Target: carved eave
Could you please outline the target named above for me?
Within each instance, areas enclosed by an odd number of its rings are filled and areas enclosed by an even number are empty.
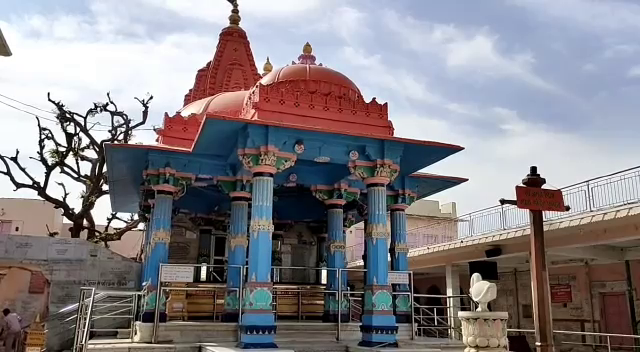
[[[393,136],[393,127],[388,118],[388,103],[380,104],[374,97],[368,104],[358,92],[345,86],[317,80],[301,80],[299,81],[283,81],[267,85],[257,84],[255,88],[251,90],[247,99],[241,116],[248,119],[273,120],[282,122],[323,128],[334,131],[363,131],[363,127],[371,134]],[[283,114],[292,116],[287,118]]]

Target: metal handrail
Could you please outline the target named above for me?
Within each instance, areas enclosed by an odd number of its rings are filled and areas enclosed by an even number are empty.
[[[452,219],[446,219],[411,229],[407,231],[409,248],[420,248],[454,240],[487,234],[493,232],[519,228],[527,225],[529,221],[528,212],[511,205],[497,205],[468,213]],[[571,210],[566,212],[544,212],[545,220],[553,220],[634,203],[640,202],[640,166],[637,166],[569,185],[561,188],[566,203],[571,205]],[[362,243],[346,247],[347,262],[358,262],[364,248]],[[431,244],[411,245],[411,238],[418,236],[437,236],[443,237]]]
[[[623,346],[611,345],[610,340],[611,337],[620,337],[625,338],[640,339],[640,335],[634,335],[611,333],[601,333],[587,332],[573,331],[553,330],[553,334],[575,335],[586,336],[603,337],[607,337],[607,343],[606,345],[609,352],[611,352],[611,347],[632,347],[637,348],[637,346]],[[507,329],[507,332],[516,332],[535,333],[535,330],[529,329]],[[604,345],[606,344],[586,343],[584,344],[589,345]],[[575,344],[576,343],[570,342],[560,342],[565,343]]]
[[[76,323],[72,326],[75,331],[73,350],[75,352],[84,352],[87,348],[90,332],[118,331],[122,329],[95,329],[91,328],[91,323],[99,319],[108,318],[124,318],[131,319],[130,329],[129,327],[130,338],[133,338],[135,321],[137,306],[140,302],[138,298],[145,293],[142,291],[118,291],[100,290],[93,287],[81,287],[79,302],[73,306],[77,306],[77,312],[75,315]],[[93,315],[94,312],[112,307],[121,307],[126,305],[128,307],[121,309],[102,315]],[[129,297],[122,300],[118,300],[117,302],[101,304],[98,308],[96,302],[104,300],[113,297]],[[118,315],[129,310],[132,312],[126,315]],[[122,304],[130,300],[132,304]],[[89,298],[86,298],[88,293],[90,293]],[[64,307],[67,312],[69,307]],[[67,321],[72,318],[64,320]]]

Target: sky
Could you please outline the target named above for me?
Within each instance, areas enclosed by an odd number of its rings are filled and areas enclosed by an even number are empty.
[[[429,198],[443,202],[457,201],[459,214],[495,205],[500,197],[514,197],[514,188],[526,174],[530,165],[537,165],[551,187],[559,187],[640,164],[639,118],[640,98],[640,2],[616,0],[449,0],[445,1],[427,0],[239,0],[242,27],[247,31],[259,71],[268,55],[276,68],[297,59],[305,42],[311,42],[318,61],[349,76],[359,87],[367,101],[376,96],[379,102],[388,102],[396,136],[458,144],[466,149],[422,171],[469,178],[469,182]],[[46,92],[76,110],[85,110],[95,101],[103,101],[107,91],[132,116],[139,116],[139,107],[133,97],[154,94],[148,127],[160,126],[164,112],[172,113],[181,108],[184,94],[192,86],[196,71],[212,58],[220,31],[228,22],[230,6],[225,0],[0,0],[0,26],[14,54],[8,58],[0,57],[0,94],[49,111]],[[19,148],[24,156],[35,154],[37,132],[34,117],[0,104],[0,152],[7,154]],[[14,192],[8,180],[0,179],[0,197],[36,197],[31,192]],[[137,142],[154,143],[155,136],[152,130],[137,132]],[[97,218],[105,218],[109,211],[108,196],[100,201]],[[47,114],[13,103],[34,113]]]

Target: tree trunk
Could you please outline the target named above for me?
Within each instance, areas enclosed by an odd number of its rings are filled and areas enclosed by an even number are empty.
[[[83,225],[83,221],[75,221],[69,229],[71,237],[72,238],[80,238],[82,231]]]

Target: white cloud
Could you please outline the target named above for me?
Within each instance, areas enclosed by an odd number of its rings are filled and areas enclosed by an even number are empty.
[[[111,0],[109,7],[97,1],[91,2],[91,13],[84,15],[31,15],[0,24],[14,51],[14,56],[1,61],[0,93],[46,108],[46,92],[50,91],[77,110],[85,109],[89,102],[102,99],[109,89],[122,107],[135,116],[139,108],[132,98],[150,92],[156,96],[152,108],[150,124],[159,124],[164,111],[172,112],[181,106],[182,96],[192,84],[196,70],[209,60],[216,45],[218,25],[226,25],[229,6],[225,1],[155,1],[156,6],[173,14],[166,21],[189,20],[178,17],[194,18],[214,23],[209,31],[196,33],[164,30],[162,35],[138,20],[150,0],[135,0],[135,4]],[[461,144],[468,149],[431,167],[427,171],[469,177],[471,182],[433,198],[457,201],[462,212],[492,205],[500,196],[509,196],[530,165],[537,163],[552,185],[560,186],[637,163],[633,148],[616,148],[615,141],[582,137],[575,132],[556,132],[543,125],[531,123],[536,118],[522,110],[489,102],[459,101],[447,95],[433,82],[419,72],[387,62],[386,50],[397,50],[394,46],[363,49],[352,40],[363,33],[376,34],[388,30],[387,26],[363,28],[364,13],[355,8],[341,6],[334,11],[342,17],[337,23],[346,21],[344,27],[333,25],[323,31],[332,30],[350,45],[335,54],[354,70],[344,72],[355,80],[364,91],[388,95],[392,120],[399,136]],[[530,53],[509,51],[500,46],[500,39],[486,30],[465,29],[454,25],[429,24],[415,21],[401,34],[410,36],[406,44],[419,51],[438,54],[451,72],[481,77],[497,77],[517,79],[542,89],[552,89],[552,85],[534,73],[535,58]],[[274,22],[295,17],[302,21],[312,16],[325,18],[324,2],[241,0],[242,22],[251,26],[250,17],[261,17]],[[1,150],[5,152],[17,147],[33,151],[35,127],[31,117],[0,105],[1,120],[13,127],[0,130]],[[7,182],[0,177],[0,196],[15,196]],[[100,202],[99,211],[103,219],[109,210],[108,198]],[[291,33],[283,33],[283,38],[274,38],[270,50],[278,51],[278,46]],[[141,133],[140,138],[146,141],[154,140],[153,133]],[[405,99],[415,109],[399,111]],[[33,195],[19,192],[18,196]]]
[[[426,22],[417,20],[410,16],[401,16],[393,11],[385,11],[383,22],[403,40],[408,47],[420,53],[441,55],[447,67],[451,72],[466,75],[471,74],[476,77],[492,77],[517,79],[536,88],[560,94],[560,89],[534,73],[532,67],[535,62],[533,55],[528,52],[521,52],[508,54],[501,52],[498,46],[498,36],[490,33],[487,28],[464,28],[451,24],[443,24]]]
[[[373,56],[352,48],[346,48],[344,52],[356,69],[352,71],[358,76],[360,87],[368,91],[393,90],[390,101],[390,117],[394,124],[396,136],[458,144],[467,149],[427,168],[423,171],[471,178],[469,182],[431,197],[443,201],[456,201],[461,213],[496,205],[499,197],[513,197],[514,186],[519,183],[531,165],[538,165],[551,186],[559,187],[637,164],[637,156],[628,147],[619,147],[620,142],[580,135],[576,132],[557,131],[541,123],[542,119],[502,106],[481,105],[477,103],[459,102],[444,97],[422,80],[416,79],[409,85],[403,83],[404,69],[390,65],[383,65],[379,56]],[[409,110],[399,110],[397,102],[407,96],[419,103]],[[429,99],[423,99],[423,93],[429,91]]]
[[[632,55],[640,49],[637,45],[627,44],[617,44],[619,45],[614,45],[606,49],[603,55],[606,58],[622,57],[626,57]]]
[[[591,63],[587,63],[582,66],[582,70],[586,72],[594,72],[597,70],[597,66],[595,64]]]
[[[627,73],[627,77],[632,78],[640,78],[640,65],[637,65],[630,68]]]
[[[244,13],[249,17],[257,17],[270,19],[279,18],[295,19],[300,15],[327,5],[327,1],[315,0],[295,1],[297,0],[279,0],[275,1],[253,0],[244,0],[239,2],[239,6],[241,17]],[[171,11],[181,16],[189,18],[193,18],[223,25],[229,23],[225,16],[220,16],[221,13],[228,14],[232,6],[227,1],[177,0],[135,0],[148,5],[152,5],[158,7]],[[297,18],[301,20],[304,18]]]
[[[603,31],[637,31],[632,33],[635,35],[640,28],[640,4],[632,2],[609,0],[605,1],[595,0],[509,0],[508,3],[522,7],[539,15],[544,19],[554,19],[559,20],[563,23],[574,25],[603,35]]]

